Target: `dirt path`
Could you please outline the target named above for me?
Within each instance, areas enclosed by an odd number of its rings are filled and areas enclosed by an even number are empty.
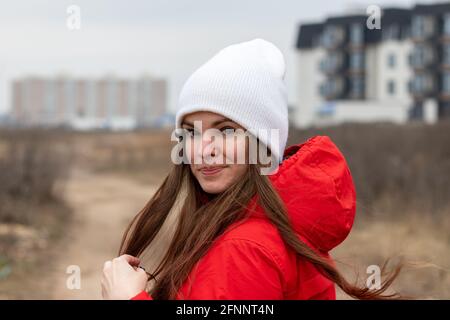
[[[116,255],[120,240],[124,229],[133,216],[137,213],[156,190],[156,185],[140,183],[133,179],[111,174],[92,174],[82,171],[74,171],[66,187],[66,200],[73,210],[74,221],[68,227],[66,239],[55,249],[56,261],[49,263],[52,269],[46,269],[42,278],[37,277],[35,281],[38,286],[34,287],[29,285],[30,290],[40,290],[45,293],[39,298],[68,299],[101,299],[100,280],[104,261],[110,259]],[[363,277],[366,273],[366,266],[383,262],[386,257],[397,257],[401,252],[414,260],[430,261],[446,268],[444,269],[431,269],[407,270],[398,282],[397,288],[406,289],[406,293],[416,297],[448,298],[450,294],[450,274],[447,270],[449,265],[448,254],[448,237],[441,236],[445,233],[433,224],[427,224],[421,215],[414,219],[410,218],[407,222],[397,222],[381,220],[368,223],[362,219],[357,221],[348,239],[333,252],[333,256],[337,257],[344,265],[361,267],[359,271]],[[81,290],[71,290],[67,288],[66,282],[69,275],[66,271],[69,265],[78,265],[81,270]],[[350,280],[354,278],[353,268],[345,269]],[[338,290],[338,298],[343,299],[349,298]],[[33,298],[39,296],[39,294],[33,294]]]
[[[66,240],[60,245],[58,259],[54,264],[54,268],[51,272],[50,281],[54,281],[51,299],[101,299],[101,293],[100,280],[104,261],[110,259],[116,255],[122,234],[127,224],[136,213],[140,210],[155,191],[155,186],[149,185],[143,185],[133,180],[110,174],[93,174],[82,171],[75,170],[72,175],[66,187],[66,200],[73,209],[74,221],[68,229]],[[67,289],[66,282],[70,274],[66,273],[67,267],[72,265],[79,266],[81,273],[81,289]]]

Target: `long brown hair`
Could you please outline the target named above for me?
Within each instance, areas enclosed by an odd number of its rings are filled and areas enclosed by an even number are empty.
[[[195,265],[207,251],[216,238],[223,233],[230,225],[244,221],[247,213],[252,209],[247,207],[252,197],[257,196],[257,202],[264,210],[269,219],[277,228],[285,243],[299,255],[314,265],[326,277],[332,281],[351,297],[358,299],[397,299],[402,297],[397,293],[385,293],[399,273],[402,267],[400,262],[391,272],[385,272],[386,263],[382,268],[383,280],[379,289],[371,289],[353,284],[347,281],[334,265],[333,261],[322,256],[300,240],[290,225],[287,211],[283,203],[268,177],[260,174],[260,164],[249,164],[244,177],[220,194],[210,195],[205,193],[192,173],[188,164],[174,164],[172,169],[154,195],[130,223],[123,236],[119,254],[128,254],[139,257],[155,238],[175,204],[184,184],[186,188],[186,197],[181,207],[176,225],[176,229],[167,251],[152,275],[157,280],[150,292],[154,299],[174,299],[179,289]],[[209,201],[201,201],[207,197]]]

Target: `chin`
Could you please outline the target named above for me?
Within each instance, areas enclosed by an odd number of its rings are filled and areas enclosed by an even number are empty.
[[[217,194],[222,192],[227,188],[224,188],[223,184],[218,183],[214,183],[206,182],[205,183],[201,183],[201,186],[203,190],[204,191],[211,194]]]

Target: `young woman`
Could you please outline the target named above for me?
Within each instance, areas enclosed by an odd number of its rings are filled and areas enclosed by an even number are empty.
[[[175,161],[172,169],[156,193],[130,224],[123,238],[118,258],[105,262],[102,283],[104,299],[335,299],[335,284],[352,297],[360,299],[394,298],[397,294],[384,294],[399,272],[400,266],[385,277],[380,288],[372,290],[350,284],[336,268],[328,252],[346,238],[351,229],[355,213],[355,189],[349,169],[342,154],[327,136],[316,136],[303,143],[285,148],[288,134],[287,103],[284,80],[285,66],[282,54],[272,43],[259,39],[226,47],[197,70],[186,82],[181,93],[175,127],[182,130],[180,143],[183,162]],[[157,267],[148,274],[140,266],[140,256],[153,242],[181,196],[178,217],[173,224],[174,232],[167,250]],[[256,154],[251,141],[259,142]],[[245,154],[245,162],[238,161],[241,154]],[[150,280],[152,289],[147,289]]]

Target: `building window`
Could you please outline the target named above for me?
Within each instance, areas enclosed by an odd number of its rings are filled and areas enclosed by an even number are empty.
[[[322,36],[322,45],[326,48],[333,48],[341,44],[344,39],[344,33],[342,28],[338,26],[334,26],[330,25],[325,28],[323,33]]]
[[[419,103],[415,103],[410,110],[410,118],[413,119],[423,119],[423,106],[421,102],[417,102]]]
[[[409,53],[408,56],[408,62],[409,66],[413,66],[413,60],[414,56],[413,53]]]
[[[52,80],[47,80],[45,83],[46,87],[45,89],[45,93],[46,103],[45,101],[46,108],[45,112],[49,120],[54,120],[56,117],[56,110],[57,112],[56,103],[56,92],[55,87],[56,89],[55,82]]]
[[[362,24],[354,23],[356,24],[352,24],[350,28],[350,41],[352,45],[359,45],[363,43],[363,30],[364,30],[361,25]]]
[[[446,65],[450,65],[450,44],[444,44],[443,46],[442,63]]]
[[[388,56],[387,62],[388,60],[388,65],[390,68],[394,68],[396,64],[396,57],[394,53],[390,53]]]
[[[433,78],[428,74],[416,74],[413,79],[412,81],[411,88],[412,93],[417,94],[426,94],[433,90],[434,82],[433,83]]]
[[[396,87],[395,86],[395,82],[393,80],[389,80],[387,83],[387,88],[388,94],[392,96],[393,95],[395,95],[395,91]]]
[[[412,65],[415,67],[421,67],[425,65],[425,50],[424,46],[418,45],[416,47],[415,45],[414,51],[412,57]]]
[[[411,28],[410,23],[409,25],[403,26],[400,29],[400,38],[403,39],[411,38]]]
[[[317,108],[317,114],[322,118],[328,118],[332,116],[335,112],[335,104],[332,102],[326,102]]]
[[[341,67],[343,58],[341,53],[339,52],[333,52],[329,54],[321,61],[320,65],[321,71],[326,72],[333,72],[338,71]]]
[[[320,71],[324,71],[326,67],[326,61],[325,59],[321,59],[319,62],[319,69]]]
[[[446,72],[442,74],[442,92],[446,94],[450,94],[450,73],[448,72]]]
[[[412,91],[415,93],[423,93],[425,90],[425,77],[422,75],[416,75],[413,80],[412,85]]]
[[[64,84],[65,84],[65,98],[66,106],[65,115],[66,117],[70,117],[74,115],[75,113],[76,98],[77,98],[76,90],[74,82],[71,80],[67,79]]]
[[[350,78],[350,96],[354,98],[363,98],[364,94],[364,81],[363,77],[354,77]]]
[[[434,33],[434,22],[433,17],[429,16],[423,16],[417,15],[419,16],[414,16],[412,19],[412,36],[415,38],[426,38],[430,36]]]
[[[419,38],[423,36],[424,30],[424,17],[420,16],[414,16],[412,20],[412,33],[413,37]]]
[[[342,90],[342,79],[340,78],[330,78],[325,81],[325,82],[321,84],[319,89],[322,96],[327,97],[338,96],[341,94]]]
[[[382,29],[382,36],[383,40],[400,39],[400,29],[399,25],[394,24]]]
[[[448,13],[444,15],[444,19],[443,30],[444,35],[449,36],[450,36],[450,14]]]
[[[359,70],[364,68],[364,53],[362,52],[354,52],[350,54],[350,69],[355,70]]]
[[[432,63],[434,59],[434,52],[432,48],[426,45],[416,45],[414,48],[412,56],[412,66],[421,68],[426,66]]]
[[[334,84],[332,80],[327,80],[326,82],[321,85],[321,94],[326,97],[333,95],[334,89],[333,83]]]

